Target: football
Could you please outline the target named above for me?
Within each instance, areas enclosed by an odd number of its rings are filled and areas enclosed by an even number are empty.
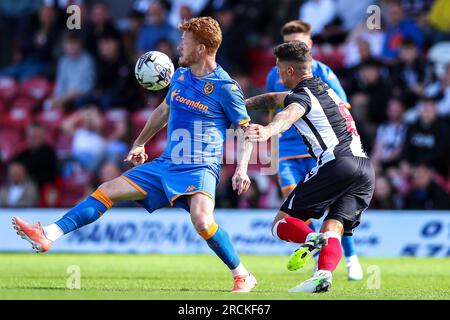
[[[151,51],[144,54],[140,57],[136,63],[135,68],[135,76],[137,80],[141,86],[148,90],[157,91],[162,89],[169,85],[174,71],[174,66],[170,58],[165,54],[161,52],[157,51]]]

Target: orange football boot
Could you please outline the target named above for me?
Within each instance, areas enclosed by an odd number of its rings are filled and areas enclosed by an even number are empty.
[[[35,225],[30,224],[18,217],[12,217],[12,223],[14,228],[21,237],[31,243],[33,249],[37,252],[45,252],[50,249],[52,245],[52,241],[51,241],[45,237],[43,229],[41,223],[39,222]]]
[[[250,273],[247,275],[238,275],[234,277],[234,286],[232,290],[232,292],[239,293],[245,293],[249,292],[257,285],[257,281],[255,277]]]

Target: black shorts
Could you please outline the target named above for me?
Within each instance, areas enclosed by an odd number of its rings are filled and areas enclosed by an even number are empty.
[[[328,208],[329,211],[325,219],[335,219],[341,222],[344,226],[344,235],[351,235],[354,229],[359,225],[361,213],[368,207],[372,198],[374,190],[375,178],[374,170],[368,158],[356,157],[340,157],[326,163],[320,167],[313,168],[291,193],[281,207],[281,211],[304,221],[311,219],[320,219]]]

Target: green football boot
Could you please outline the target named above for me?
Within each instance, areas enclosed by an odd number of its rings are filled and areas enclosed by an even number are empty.
[[[290,271],[294,271],[299,269],[305,266],[306,262],[312,257],[324,246],[328,245],[328,238],[324,233],[320,233],[313,236],[306,242],[300,247],[291,255],[287,264],[287,269]]]

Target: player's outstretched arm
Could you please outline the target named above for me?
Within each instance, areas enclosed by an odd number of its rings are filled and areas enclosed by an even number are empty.
[[[305,108],[297,103],[291,103],[281,112],[277,113],[274,118],[272,122],[266,126],[262,126],[257,124],[250,125],[248,129],[244,135],[247,140],[255,142],[256,141],[266,141],[272,136],[277,135],[284,132],[290,128],[293,124],[305,114]]]
[[[152,112],[150,117],[147,121],[143,129],[135,141],[127,157],[124,161],[131,162],[135,165],[139,165],[145,162],[148,158],[148,156],[145,152],[145,144],[158,132],[165,127],[168,121],[170,108],[169,110],[169,105],[168,105],[165,100]]]
[[[274,110],[279,108],[283,108],[283,104],[284,100],[288,94],[288,92],[271,92],[249,98],[245,100],[245,105],[248,110],[261,110],[265,111]]]
[[[250,180],[247,174],[248,164],[250,160],[251,155],[253,148],[253,143],[246,139],[238,139],[238,160],[236,169],[234,174],[232,178],[232,184],[233,190],[236,190],[239,195],[247,191],[250,186]],[[239,128],[245,132],[250,126],[247,122],[246,124],[239,126]]]

